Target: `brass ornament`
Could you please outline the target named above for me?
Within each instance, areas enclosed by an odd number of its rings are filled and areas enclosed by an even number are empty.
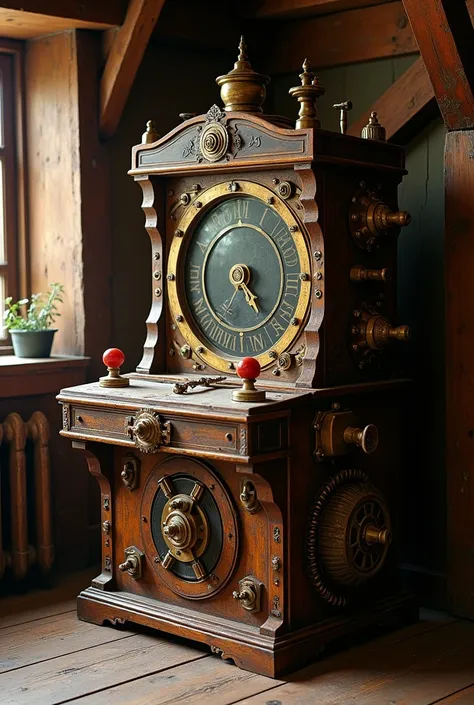
[[[321,85],[318,78],[310,70],[310,65],[307,58],[302,65],[303,71],[299,76],[301,81],[301,85],[289,89],[290,96],[296,98],[300,104],[299,114],[295,124],[296,129],[307,128],[320,128],[321,125],[317,115],[315,104],[317,99],[325,93],[325,89]]]
[[[361,186],[354,194],[349,211],[349,228],[355,243],[360,249],[370,252],[382,242],[381,236],[387,235],[392,228],[407,227],[411,221],[411,215],[406,211],[392,211],[381,199],[375,191],[370,191],[365,188],[365,184]]]
[[[362,129],[361,134],[362,139],[369,139],[381,141],[386,141],[386,132],[385,128],[381,125],[378,119],[376,111],[372,111],[368,122],[366,126]]]
[[[290,199],[293,195],[295,190],[294,185],[290,182],[286,181],[282,181],[277,185],[277,189],[278,194],[282,199],[286,200]]]
[[[392,539],[389,512],[383,496],[370,482],[368,476],[360,470],[350,469],[341,471],[322,487],[310,515],[307,539],[307,548],[310,578],[321,597],[334,606],[341,607],[346,605],[352,594],[351,590],[364,584],[376,575],[383,565]]]
[[[220,93],[225,112],[242,112],[259,113],[263,112],[262,107],[266,94],[266,86],[270,80],[268,76],[254,72],[248,60],[247,49],[243,35],[240,40],[238,58],[230,72],[216,78],[216,82],[220,88]]]
[[[213,162],[218,161],[224,157],[228,150],[229,144],[229,136],[225,127],[219,122],[207,124],[202,130],[200,138],[200,149],[203,156],[206,160]]]
[[[156,125],[153,120],[149,120],[146,124],[146,130],[142,136],[142,144],[150,144],[158,140],[160,136],[159,135],[156,129]]]
[[[169,305],[171,314],[184,341],[195,352],[204,342],[199,338],[190,322],[191,316],[183,316],[182,312],[187,310],[183,289],[184,254],[191,234],[202,216],[202,211],[209,210],[215,204],[226,198],[233,198],[227,188],[227,182],[223,182],[201,192],[200,197],[202,204],[201,212],[189,208],[184,211],[179,223],[179,229],[182,235],[172,239],[168,260],[168,272],[175,273],[175,278],[171,280],[166,279]],[[271,196],[273,200],[269,207],[275,210],[289,228],[295,224],[299,229],[293,233],[293,242],[299,258],[302,271],[311,272],[310,258],[303,227],[298,224],[296,217],[282,199],[277,197],[272,191],[263,185],[248,181],[239,180],[239,196],[253,196],[265,202]],[[299,298],[294,313],[297,325],[290,325],[271,350],[255,356],[263,369],[269,367],[284,351],[288,350],[304,328],[311,294],[311,279],[301,281]],[[210,367],[225,373],[232,369],[229,365],[235,362],[206,347],[205,363]],[[271,351],[275,353],[275,357],[270,356]]]
[[[204,487],[197,481],[190,495],[178,494],[169,498],[163,509],[161,518],[163,538],[169,550],[162,563],[163,567],[168,570],[175,560],[185,563],[191,563],[196,578],[201,579],[205,577],[205,571],[199,561],[200,557],[206,549],[209,541],[209,526],[206,515],[199,506],[199,501]]]
[[[278,365],[280,370],[286,371],[290,369],[292,365],[292,358],[290,354],[286,352],[282,352],[284,353],[281,353],[278,359]]]
[[[243,609],[249,612],[259,612],[261,608],[261,598],[264,584],[252,576],[247,576],[239,581],[239,590],[232,593],[233,600],[238,600]]]
[[[151,409],[142,409],[134,419],[132,417],[132,424],[129,428],[129,434],[134,441],[137,448],[144,453],[154,453],[158,451],[161,445],[166,445],[170,443],[171,423],[168,421],[162,424],[158,413]]]
[[[215,162],[224,158],[228,160],[235,156],[243,146],[243,142],[237,126],[226,125],[227,115],[217,105],[213,105],[207,112],[205,124],[197,126],[195,135],[190,139],[183,152],[183,158],[194,156],[198,164],[204,160]],[[193,203],[196,208],[202,208],[202,202],[194,199]],[[184,203],[180,198],[180,205],[187,206],[188,202]]]

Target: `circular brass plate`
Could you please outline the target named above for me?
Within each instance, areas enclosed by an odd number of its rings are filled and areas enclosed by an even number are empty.
[[[186,249],[196,226],[206,212],[224,200],[247,195],[257,198],[264,202],[269,209],[273,209],[284,221],[292,233],[300,264],[301,272],[311,275],[311,263],[308,247],[302,225],[285,202],[276,196],[274,191],[262,185],[252,182],[239,180],[239,190],[233,195],[228,189],[228,180],[199,193],[199,199],[202,205],[198,211],[191,203],[186,209],[176,227],[184,236],[174,237],[170,249],[168,261],[168,274],[172,274],[173,278],[168,277],[167,284],[169,305],[173,320],[187,344],[206,365],[229,374],[229,356],[224,356],[209,348],[209,343],[199,337],[199,332],[191,323],[192,318],[186,304],[183,281]],[[304,329],[311,295],[311,276],[301,281],[299,298],[293,315],[299,325],[289,325],[284,333],[271,349],[259,355],[255,355],[263,369],[275,364],[275,358],[288,349]],[[200,348],[204,348],[206,352],[201,355],[196,351]]]
[[[141,505],[140,514],[149,520],[141,523],[142,537],[146,559],[150,568],[173,592],[187,599],[204,599],[212,597],[222,589],[231,577],[237,558],[239,535],[236,512],[232,504],[231,497],[217,476],[202,462],[189,458],[170,458],[157,465],[149,475],[144,491]],[[212,494],[213,501],[218,509],[222,535],[222,549],[210,574],[199,580],[189,581],[164,568],[161,564],[162,556],[158,556],[157,548],[153,537],[151,517],[153,504],[157,495],[161,490],[158,482],[165,477],[172,486],[174,476],[184,475],[200,483]],[[207,524],[211,524],[210,517],[206,517]],[[212,535],[212,525],[209,529]],[[154,561],[159,557],[159,562]]]

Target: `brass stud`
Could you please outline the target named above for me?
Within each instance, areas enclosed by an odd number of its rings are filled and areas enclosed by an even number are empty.
[[[317,299],[321,299],[322,297],[322,291],[320,289],[316,289],[315,292],[315,296]]]
[[[156,280],[160,280],[161,278],[161,272],[159,271],[155,271],[153,274],[154,279]]]
[[[172,281],[176,280],[175,279],[175,275],[173,273],[169,273],[168,275],[167,273],[167,280]]]
[[[272,375],[277,376],[281,375],[280,374],[280,370],[277,368],[276,368],[272,371]]]
[[[321,280],[323,276],[321,272],[317,272],[316,274],[316,278],[317,280]]]
[[[175,232],[175,236],[180,238],[181,237],[184,235],[183,231],[181,229],[177,229]]]
[[[315,251],[314,254],[314,256],[316,260],[320,260],[322,258],[322,254],[321,251]]]
[[[267,198],[267,203],[271,205],[272,204],[274,203],[274,198],[275,197],[271,196]]]
[[[273,178],[272,181],[273,184],[276,185],[279,183],[279,179],[277,178]]]
[[[277,357],[277,353],[274,351],[272,350],[268,352],[270,359],[276,359]]]
[[[233,362],[229,362],[227,365],[227,367],[229,370],[233,370],[234,368],[234,364]]]
[[[239,190],[240,186],[237,182],[232,181],[232,182],[229,183],[227,189],[231,192],[235,192]]]
[[[176,317],[176,321],[179,323],[183,322],[184,318],[181,314],[178,314]]]
[[[184,205],[186,205],[189,203],[190,199],[190,197],[188,193],[182,193],[179,198],[180,202]]]
[[[196,201],[195,204],[194,204],[197,209],[200,209],[202,206],[202,202],[200,201]]]
[[[154,258],[154,260],[158,261],[160,258],[160,254],[159,252],[155,252],[153,256]]]
[[[291,319],[291,325],[296,326],[298,325],[299,321],[299,319],[295,317]]]
[[[162,292],[161,289],[162,288],[157,288],[154,290],[155,296],[160,297]]]
[[[299,279],[302,281],[308,281],[309,279],[309,275],[306,273],[300,273],[299,275]]]
[[[168,352],[169,356],[174,356],[175,352],[173,348],[170,348]]]
[[[296,232],[298,229],[297,225],[291,225],[289,228],[290,232]]]
[[[200,354],[203,354],[205,352],[205,348],[203,346],[199,346],[196,348],[196,352]]]

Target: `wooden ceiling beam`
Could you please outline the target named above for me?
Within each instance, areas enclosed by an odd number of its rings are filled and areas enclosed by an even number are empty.
[[[387,139],[400,144],[406,144],[424,124],[428,120],[436,114],[437,108],[432,85],[422,59],[418,58],[385,92],[370,108],[376,111],[381,123],[385,127]],[[366,125],[370,111],[350,125],[347,133],[359,137],[362,129]]]
[[[261,55],[253,61],[258,68],[272,75],[299,72],[303,61],[306,56],[313,67],[318,68],[347,64],[386,57],[415,53],[418,49],[401,1],[400,1],[309,19],[267,23],[254,22],[253,34],[257,37]],[[256,40],[248,43],[254,44]]]
[[[277,19],[302,16],[312,16],[320,14],[326,14],[382,4],[385,2],[390,2],[393,0],[259,0],[249,0],[244,6],[243,15],[246,17],[266,19]]]
[[[436,99],[448,130],[467,129],[474,127],[474,30],[468,13],[474,9],[472,1],[457,0],[404,0],[405,9],[431,81]]]
[[[4,0],[1,4],[2,10],[11,10],[18,14],[18,21],[24,13],[37,14],[56,18],[60,18],[104,25],[104,29],[122,24],[126,15],[127,0],[9,0]]]
[[[165,0],[130,0],[125,20],[122,26],[114,38],[108,54],[100,85],[100,102],[101,106],[100,123],[100,132],[103,137],[112,137],[118,125],[132,85],[149,40],[164,4]]]

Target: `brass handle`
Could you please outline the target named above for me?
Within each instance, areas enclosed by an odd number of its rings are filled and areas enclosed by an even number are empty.
[[[125,561],[117,566],[121,572],[128,572],[129,575],[136,580],[139,580],[142,576],[142,567],[143,553],[133,545],[124,549],[125,557]]]
[[[170,422],[168,421],[162,425],[158,415],[153,409],[142,409],[134,420],[131,429],[131,435],[138,449],[146,453],[156,453],[161,445],[169,443],[171,430]]]
[[[401,325],[397,327],[390,327],[388,334],[389,338],[401,341],[406,341],[410,339],[411,335],[411,330],[409,326],[405,325]]]
[[[409,212],[405,211],[387,211],[384,217],[385,222],[388,226],[395,225],[400,227],[404,227],[408,226],[411,222],[411,216]]]
[[[134,427],[134,433],[140,440],[145,441],[150,441],[154,436],[156,432],[157,428],[157,424],[151,419],[144,419],[136,423]]]
[[[368,424],[365,428],[362,429],[349,426],[344,430],[343,438],[345,443],[349,445],[353,444],[362,449],[364,453],[369,454],[374,453],[378,446],[379,440],[378,430],[376,426],[372,424]]]
[[[368,318],[365,330],[365,337],[367,344],[371,349],[376,350],[381,349],[391,341],[389,340],[407,341],[411,336],[411,331],[410,327],[405,325],[397,326],[393,326],[385,317],[375,314]]]

